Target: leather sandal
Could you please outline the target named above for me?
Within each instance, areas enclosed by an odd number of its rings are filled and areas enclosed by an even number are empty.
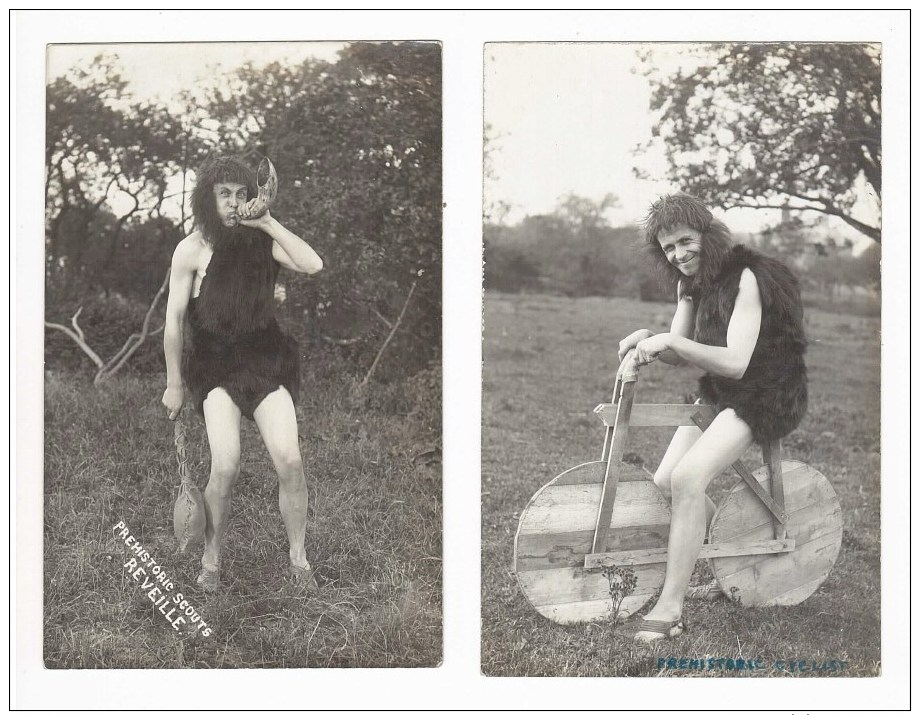
[[[726,596],[715,580],[709,583],[701,585],[688,587],[685,593],[685,598],[692,600],[696,600],[712,602],[720,599]]]
[[[642,643],[650,643],[665,640],[669,640],[678,637],[684,633],[686,629],[683,619],[679,618],[673,621],[665,621],[645,619],[643,618],[633,624],[624,635],[631,636],[633,640]],[[660,634],[661,638],[640,638],[639,633],[645,633]]]

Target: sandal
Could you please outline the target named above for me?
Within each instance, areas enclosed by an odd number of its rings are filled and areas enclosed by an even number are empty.
[[[672,621],[651,620],[642,618],[631,626],[624,634],[632,637],[633,640],[640,643],[649,643],[677,638],[685,632],[686,627],[682,617]],[[639,633],[649,633],[661,636],[651,638],[639,637]]]
[[[726,596],[715,580],[709,583],[701,585],[688,587],[685,593],[685,598],[692,600],[696,600],[712,602]]]

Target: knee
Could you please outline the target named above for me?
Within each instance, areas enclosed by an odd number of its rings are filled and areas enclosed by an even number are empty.
[[[229,496],[232,490],[234,484],[239,474],[240,468],[238,460],[216,459],[212,461],[209,484],[207,488],[210,492],[218,494],[222,496]]]
[[[670,475],[670,490],[674,501],[678,502],[690,498],[694,498],[705,493],[706,480],[704,474],[691,463],[680,462],[673,470]]]
[[[671,492],[671,472],[659,468],[654,475],[653,480],[658,489],[666,496],[670,498]]]
[[[286,450],[275,457],[275,465],[280,480],[294,485],[305,483],[303,472],[302,458],[298,450]]]

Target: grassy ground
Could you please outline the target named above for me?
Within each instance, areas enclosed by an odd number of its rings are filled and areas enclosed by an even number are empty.
[[[172,508],[179,484],[171,428],[159,404],[164,382],[156,378],[120,377],[98,390],[76,376],[49,373],[46,380],[44,659],[48,668],[428,667],[442,661],[440,393],[436,378],[401,387],[376,387],[363,401],[352,401],[346,381],[306,383],[298,410],[311,504],[306,548],[322,588],[317,596],[304,597],[286,587],[287,541],[277,505],[277,480],[254,424],[243,419],[243,461],[223,556],[221,593],[207,595],[194,585],[202,549],[179,556],[172,530]],[[122,520],[169,576],[215,632],[208,637],[188,631],[176,632],[123,567],[130,553],[112,530]],[[188,413],[191,470],[200,486],[206,484],[208,461],[203,423]]]
[[[539,616],[521,594],[512,571],[513,540],[520,511],[538,488],[569,467],[599,458],[604,430],[591,411],[596,404],[610,400],[618,340],[639,326],[666,331],[671,315],[670,306],[611,298],[572,299],[542,295],[487,294],[485,303],[482,444],[482,670],[495,676],[653,675],[744,675],[749,673],[678,671],[658,667],[658,658],[759,658],[770,666],[753,674],[789,677],[792,673],[773,670],[774,660],[847,661],[845,675],[877,675],[880,671],[880,530],[879,526],[880,438],[879,387],[879,317],[836,314],[813,309],[805,317],[809,336],[810,410],[802,425],[784,441],[784,457],[810,463],[831,481],[841,501],[844,521],[843,545],[835,569],[815,594],[797,607],[746,609],[723,600],[715,603],[689,602],[684,614],[693,628],[676,641],[639,647],[615,634],[609,623],[561,626]],[[644,369],[638,393],[639,402],[678,402],[695,387],[696,370],[655,365]],[[653,472],[668,442],[668,428],[631,431],[627,456]],[[715,497],[735,481],[727,474],[716,479],[710,492]],[[745,460],[754,467],[760,455],[752,448]]]

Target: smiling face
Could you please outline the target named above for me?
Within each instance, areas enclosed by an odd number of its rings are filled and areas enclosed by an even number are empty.
[[[244,184],[229,182],[219,182],[214,184],[213,191],[216,202],[217,214],[225,227],[234,227],[239,223],[238,210],[248,201],[248,190]]]
[[[700,269],[700,256],[702,245],[702,237],[700,232],[683,224],[679,224],[670,230],[660,232],[657,239],[667,260],[685,276],[689,277],[694,276]]]

